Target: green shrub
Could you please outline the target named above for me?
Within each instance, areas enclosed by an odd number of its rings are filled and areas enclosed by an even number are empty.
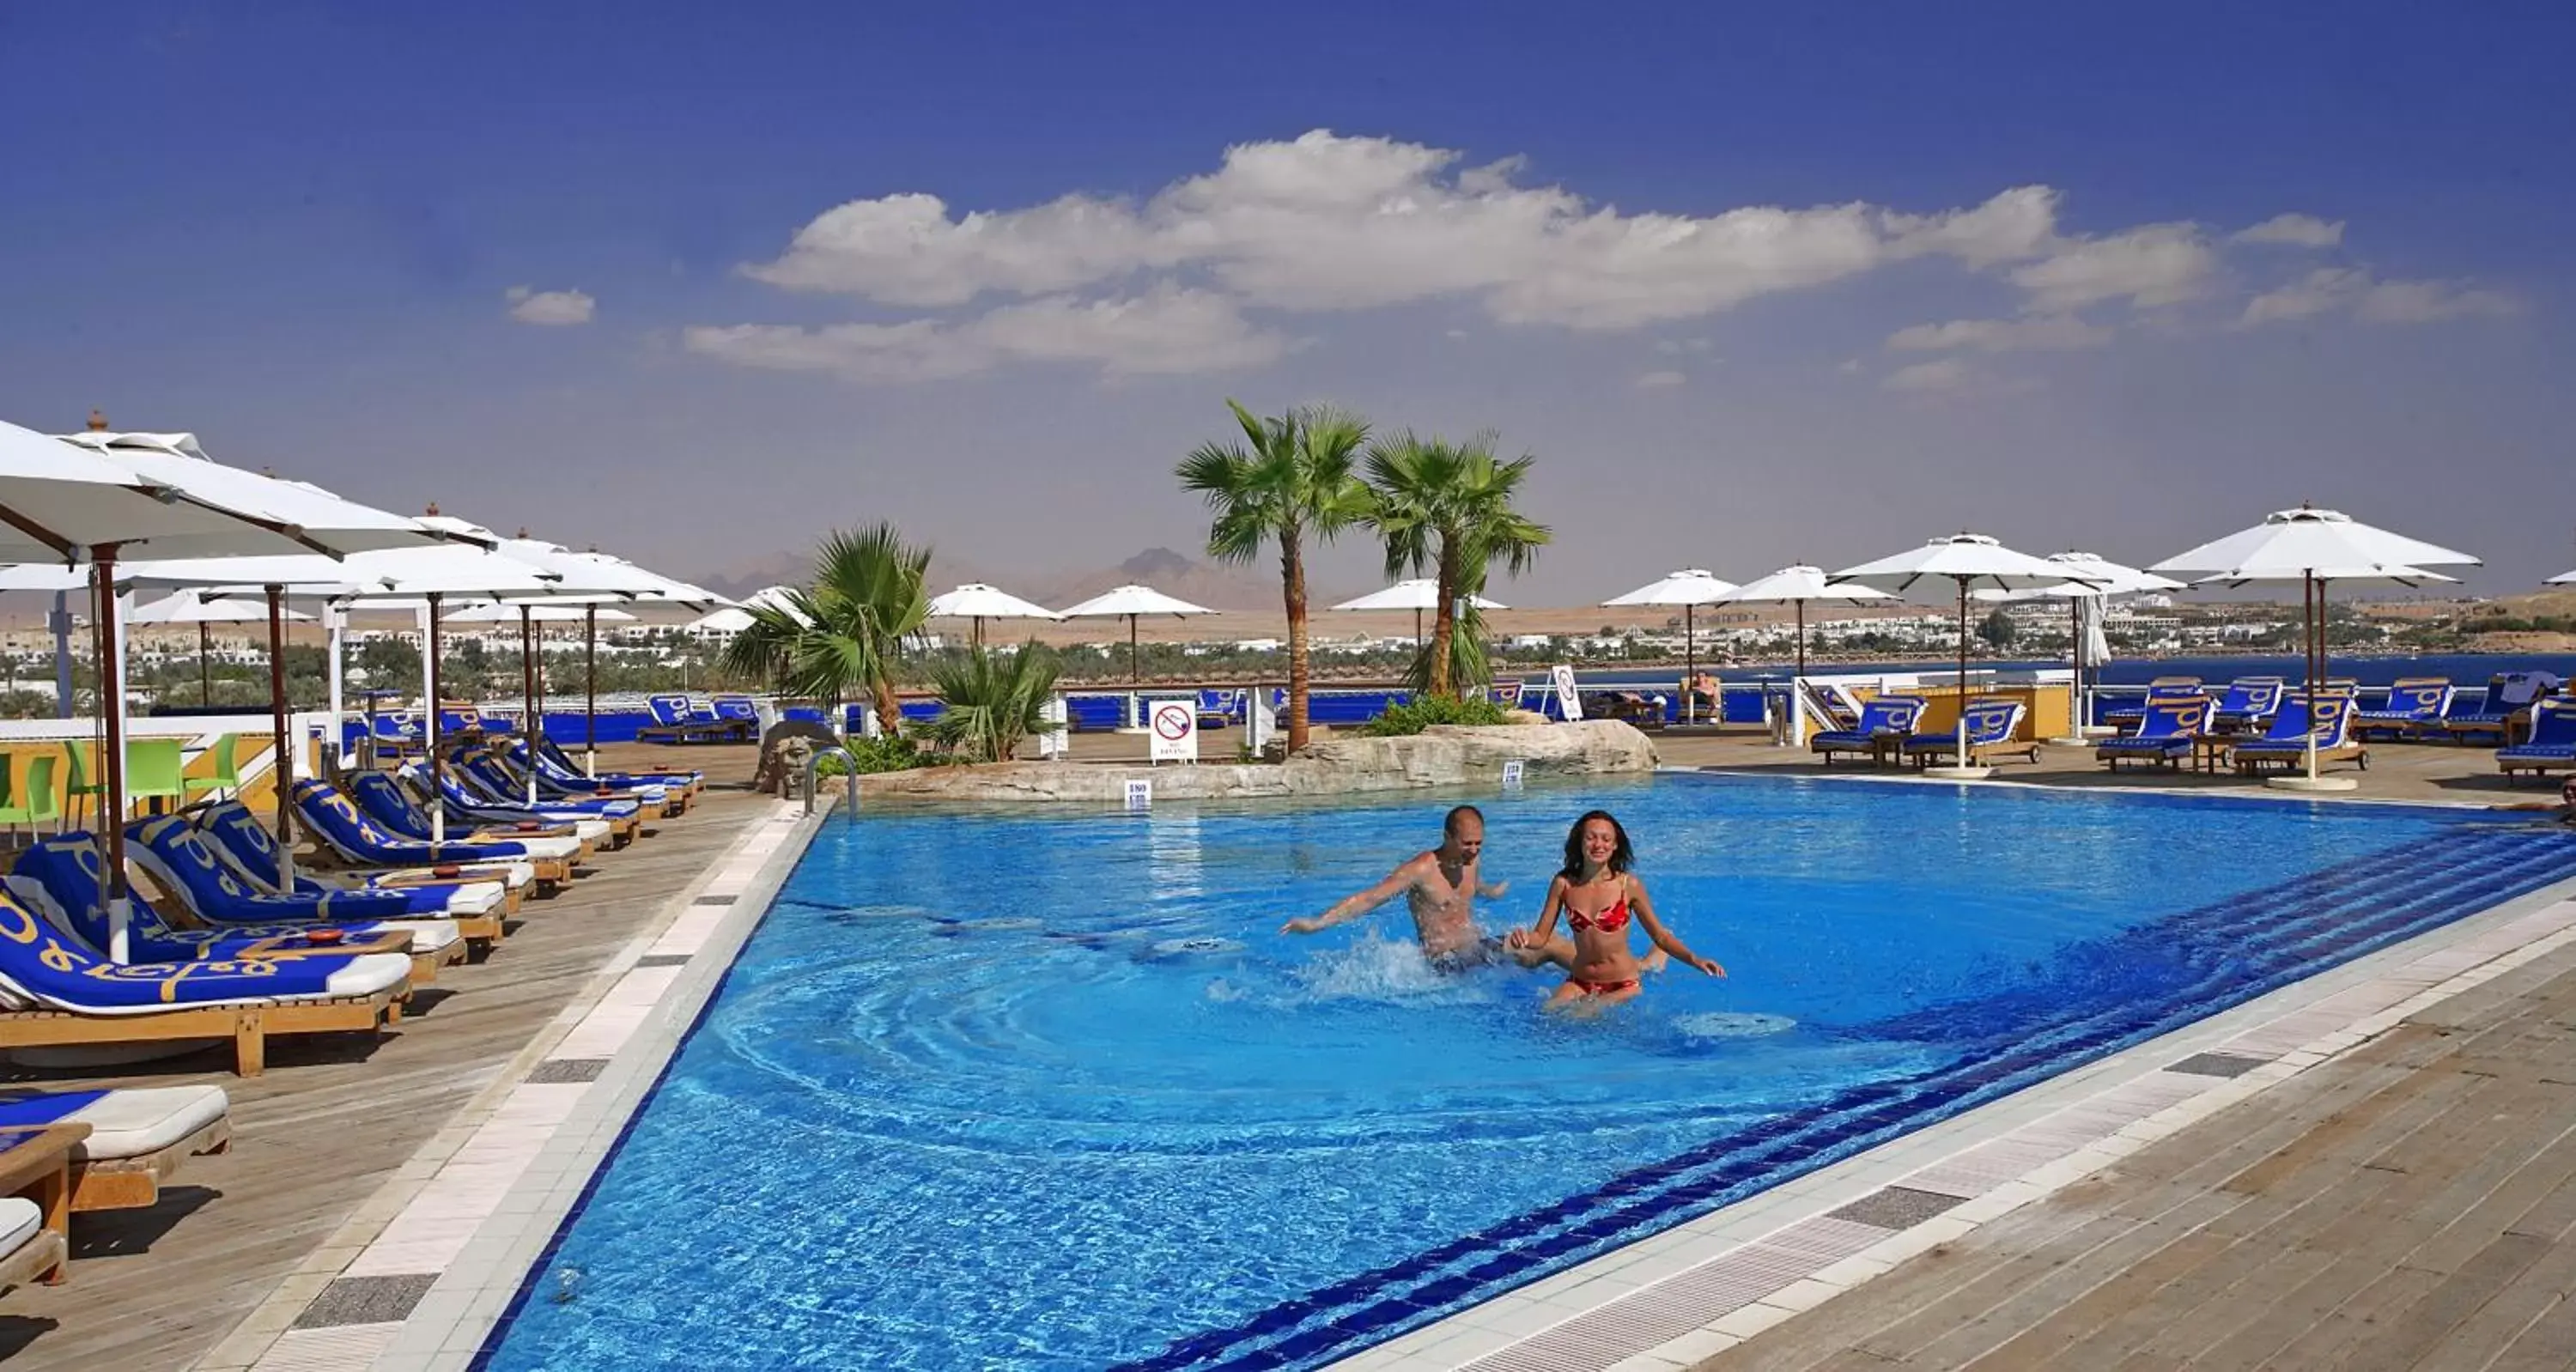
[[[909,738],[897,736],[851,738],[846,745],[861,775],[913,769],[924,766],[930,762]],[[828,754],[820,759],[816,769],[818,777],[838,777],[845,774],[847,766],[839,755]]]
[[[1013,653],[1001,654],[977,648],[961,661],[943,662],[935,671],[935,681],[942,700],[942,713],[927,726],[927,735],[955,761],[1006,761],[1014,759],[1017,747],[1029,737],[1046,733],[1053,727],[1045,717],[1059,671],[1055,652],[1032,640]]]
[[[1458,699],[1425,695],[1391,707],[1359,728],[1362,735],[1381,737],[1414,735],[1433,725],[1500,725],[1509,722],[1505,708],[1480,694]]]

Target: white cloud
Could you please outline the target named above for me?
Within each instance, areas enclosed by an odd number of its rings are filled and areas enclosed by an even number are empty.
[[[1680,387],[1686,384],[1687,378],[1683,372],[1672,370],[1657,370],[1645,373],[1635,378],[1633,385],[1636,389],[1644,390],[1667,389]]]
[[[2241,328],[2306,319],[2348,309],[2359,322],[2386,324],[2424,323],[2475,317],[2502,317],[2521,313],[2523,303],[2508,295],[2455,282],[2410,279],[2380,280],[2362,268],[2320,268],[2290,284],[2254,297],[2238,320]]]
[[[2340,245],[2345,225],[2343,221],[2326,221],[2306,214],[2284,213],[2232,234],[2233,242],[2271,244],[2313,248],[2332,248]]]
[[[1889,374],[1881,384],[1888,389],[1904,391],[1927,392],[1955,390],[1967,384],[1975,375],[1967,363],[1957,357],[1908,365]]]
[[[2204,294],[2218,266],[2218,256],[2197,224],[2173,223],[2142,226],[2119,234],[2064,242],[2043,259],[2014,270],[2011,280],[2032,293],[2032,308],[2047,311],[2071,310],[2100,301],[2125,298],[2140,308],[2178,303]]]
[[[1909,326],[1890,335],[1885,345],[1897,350],[1928,351],[1962,348],[1988,352],[2078,349],[2104,345],[2114,336],[2111,329],[2090,324],[2070,314],[2032,316],[2010,320],[1964,320]]]
[[[537,291],[527,285],[510,287],[504,294],[510,317],[523,323],[548,326],[578,325],[591,322],[595,311],[595,299],[579,290]]]
[[[1670,339],[1658,340],[1653,347],[1657,353],[1669,356],[1691,355],[1705,355],[1713,349],[1713,341],[1703,336],[1685,339]]]
[[[1175,182],[1141,204],[1076,195],[1023,209],[953,214],[939,198],[915,193],[848,202],[807,223],[778,260],[744,268],[754,278],[790,288],[850,293],[899,306],[953,306],[985,293],[1046,294],[1113,282],[1141,272],[1199,272],[1249,302],[1305,312],[1370,308],[1446,296],[1473,297],[1504,322],[1612,329],[1707,315],[1767,293],[1827,283],[1910,257],[1948,256],[1974,269],[2032,257],[2053,241],[2057,194],[2041,186],[2008,190],[1979,206],[1915,216],[1861,203],[1806,208],[1742,207],[1705,216],[1620,212],[1559,187],[1519,186],[1516,159],[1459,170],[1460,153],[1418,144],[1314,131],[1296,139],[1231,146],[1215,171]]]
[[[1089,365],[1109,376],[1214,372],[1267,363],[1282,355],[1290,345],[1284,336],[1252,326],[1230,300],[1210,292],[1163,287],[1135,297],[1092,301],[1057,295],[1003,307],[958,322],[918,319],[892,324],[849,324],[812,328],[778,325],[697,326],[684,331],[684,347],[699,354],[749,367],[825,372],[868,381],[938,380],[971,375],[1011,362]]]

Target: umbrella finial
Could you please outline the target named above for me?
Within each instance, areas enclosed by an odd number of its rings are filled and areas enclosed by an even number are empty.
[[[88,416],[86,424],[87,429],[92,432],[105,432],[109,427],[109,420],[100,408],[93,407]]]
[[[440,513],[438,504],[434,501],[428,503],[424,512],[426,517],[437,517]]]
[[[520,525],[514,537],[520,540],[529,540],[532,536],[529,530],[525,525]]]

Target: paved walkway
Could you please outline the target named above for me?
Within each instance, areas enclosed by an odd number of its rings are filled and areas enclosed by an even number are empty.
[[[228,1047],[87,1080],[0,1066],[0,1077],[14,1084],[75,1087],[213,1082],[231,1095],[236,1142],[228,1155],[191,1159],[152,1209],[82,1215],[74,1221],[70,1281],[61,1287],[22,1287],[0,1298],[0,1359],[13,1369],[135,1370],[184,1368],[210,1349],[293,1272],[591,985],[604,964],[666,909],[670,898],[724,855],[770,805],[744,790],[710,790],[703,804],[628,850],[601,855],[594,871],[551,899],[529,901],[508,939],[485,962],[445,968],[436,985],[417,992],[400,1028],[371,1044],[342,1035],[271,1040],[267,1074],[246,1080],[228,1075]],[[605,763],[673,760],[668,749],[604,755]]]
[[[2055,1194],[1969,1232],[1701,1364],[1698,1372],[1935,1368],[2212,1369],[2566,1369],[2576,1364],[2576,948],[2555,952],[2413,1017],[2381,1036]]]

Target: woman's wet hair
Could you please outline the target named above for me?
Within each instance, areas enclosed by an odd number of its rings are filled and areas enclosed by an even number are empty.
[[[1584,872],[1583,831],[1594,819],[1609,823],[1615,837],[1615,846],[1606,866],[1614,873],[1627,873],[1633,864],[1633,851],[1623,826],[1607,811],[1597,809],[1586,813],[1576,821],[1570,830],[1564,846],[1564,864],[1559,874],[1569,881],[1579,879]]]

